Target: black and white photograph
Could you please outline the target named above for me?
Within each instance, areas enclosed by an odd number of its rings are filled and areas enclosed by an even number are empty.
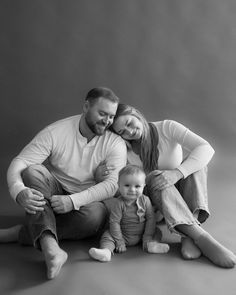
[[[1,0],[0,5],[0,129],[1,135],[0,160],[0,295],[44,295],[49,294],[66,295],[235,295],[236,259],[236,11],[236,1],[204,0],[148,0],[144,1],[126,0],[47,0]]]

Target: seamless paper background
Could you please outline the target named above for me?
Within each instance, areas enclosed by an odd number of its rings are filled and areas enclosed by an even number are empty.
[[[235,17],[236,5],[235,1],[153,1],[104,1],[84,1],[70,0],[66,2],[53,0],[54,1],[1,1],[0,18],[1,42],[0,53],[1,97],[0,106],[1,116],[0,132],[1,136],[0,157],[1,210],[7,214],[21,213],[9,197],[6,182],[6,170],[11,160],[36,133],[51,122],[81,112],[84,97],[91,88],[99,85],[110,87],[120,97],[122,102],[134,105],[142,111],[150,121],[169,119],[177,120],[205,138],[212,144],[217,152],[211,165],[231,154],[231,165],[236,165],[235,151],[236,137],[235,119],[236,101],[235,97],[236,89],[236,22]]]

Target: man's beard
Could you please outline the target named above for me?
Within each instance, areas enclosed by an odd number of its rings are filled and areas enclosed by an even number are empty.
[[[91,131],[95,134],[99,136],[99,135],[103,135],[106,131],[109,128],[110,124],[107,125],[102,123],[101,121],[93,123],[87,118],[85,118],[86,120],[86,122]]]

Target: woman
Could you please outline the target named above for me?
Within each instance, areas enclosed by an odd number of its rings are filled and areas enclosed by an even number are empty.
[[[148,123],[142,114],[133,107],[124,104],[120,104],[117,111],[112,128],[114,132],[121,136],[127,141],[128,151],[128,163],[142,165],[147,175],[146,182],[146,193],[150,198],[154,207],[161,212],[170,231],[179,233],[182,237],[182,243],[181,252],[184,259],[196,259],[202,254],[215,264],[221,267],[230,268],[234,267],[236,263],[236,256],[218,242],[207,232],[200,226],[209,216],[207,196],[207,165],[215,152],[208,142],[179,123],[170,120]],[[106,167],[104,172],[109,173],[109,167]]]

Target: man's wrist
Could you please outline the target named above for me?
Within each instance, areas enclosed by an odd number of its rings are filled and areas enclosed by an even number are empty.
[[[74,204],[72,199],[71,196],[72,195],[66,195],[68,196],[71,203],[71,211],[74,210],[75,210]],[[78,209],[77,208],[77,210],[78,210]]]
[[[15,201],[17,202],[17,198],[20,192],[24,190],[25,189],[26,189],[25,185],[22,183],[16,183],[10,187],[9,190],[10,194]]]

